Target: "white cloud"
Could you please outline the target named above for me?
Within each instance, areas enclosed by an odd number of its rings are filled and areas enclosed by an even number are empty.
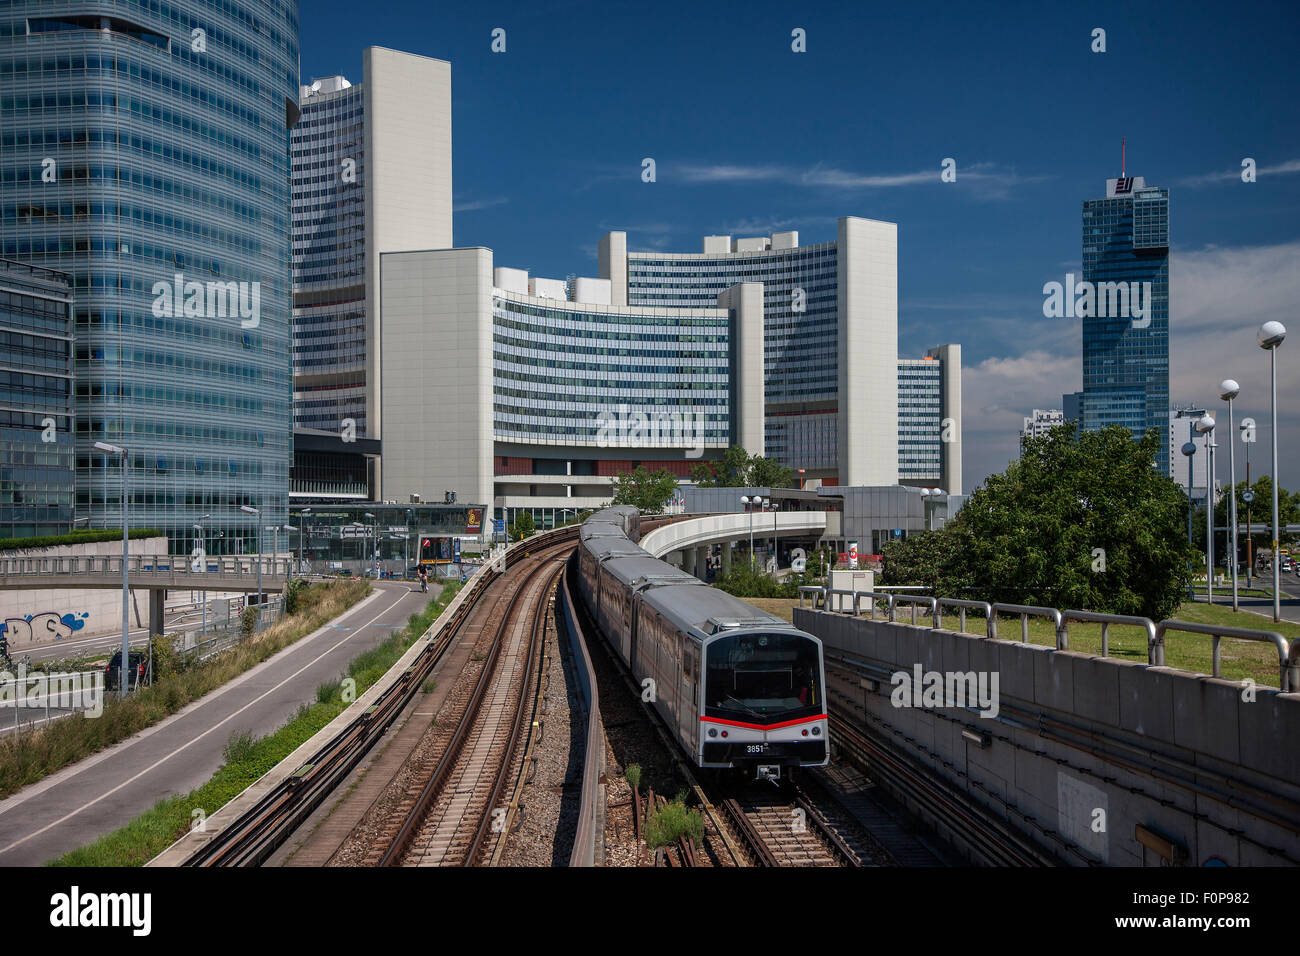
[[[1236,169],[1183,178],[1177,181],[1178,185],[1191,186],[1195,187],[1228,182],[1241,182],[1242,167]],[[1276,175],[1284,175],[1300,172],[1300,159],[1291,159],[1272,166],[1257,166],[1256,173],[1257,177],[1266,177]]]
[[[453,212],[456,213],[474,211],[506,204],[510,201],[505,197],[497,197],[492,199],[488,199],[454,202],[453,207]]]

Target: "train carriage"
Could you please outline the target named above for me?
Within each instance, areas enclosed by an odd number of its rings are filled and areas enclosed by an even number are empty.
[[[579,592],[597,625],[643,688],[651,688],[653,705],[695,763],[702,767],[752,769],[759,778],[774,779],[789,767],[825,765],[828,761],[828,732],[822,646],[817,638],[650,555],[621,535],[611,535],[608,508],[584,524],[579,554]]]

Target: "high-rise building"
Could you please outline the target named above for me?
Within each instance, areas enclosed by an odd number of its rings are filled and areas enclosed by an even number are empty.
[[[1050,430],[1066,421],[1065,417],[1062,411],[1058,409],[1034,409],[1032,415],[1023,418],[1023,425],[1020,435],[1022,439],[1035,438],[1047,434]]]
[[[954,495],[962,494],[961,405],[961,345],[951,344],[928,350],[922,359],[898,359],[898,483],[907,485],[940,488]]]
[[[1152,427],[1160,432],[1156,466],[1163,474],[1168,472],[1169,352],[1169,190],[1145,185],[1143,177],[1123,177],[1107,180],[1106,198],[1084,201],[1082,215],[1082,248],[1085,310],[1082,314],[1083,389],[1082,415],[1084,430],[1096,430],[1113,424],[1129,428],[1137,438]]]
[[[300,89],[302,116],[292,134],[294,457],[291,493],[296,504],[325,499],[342,500],[373,497],[382,463],[379,342],[381,335],[377,279],[380,254],[390,251],[450,248],[452,240],[450,63],[373,46],[363,51],[363,80],[354,86],[342,75],[314,81]]]
[[[163,529],[176,550],[189,550],[195,520],[209,512],[227,550],[248,549],[256,537],[258,520],[239,511],[242,504],[261,509],[264,525],[286,521],[291,447],[289,178],[288,132],[298,117],[298,5],[296,0],[261,0],[252,7],[218,0],[88,0],[74,4],[17,0],[0,9],[0,255],[69,274],[75,306],[76,508],[92,528],[121,526],[122,458],[93,448],[99,440],[127,449],[131,525]]]
[[[1082,409],[1083,393],[1079,391],[1071,393],[1063,393],[1062,398],[1062,409],[1064,421],[1080,424],[1082,420]]]
[[[64,533],[72,528],[75,486],[74,451],[73,309],[67,275],[0,258],[0,539]]]
[[[705,237],[701,253],[628,252],[625,232],[610,232],[598,245],[600,275],[610,281],[613,304],[640,307],[709,307],[724,290],[743,282],[763,282],[765,454],[790,467],[805,468],[805,478],[828,484],[892,484],[898,480],[897,329],[897,225],[849,216],[839,219],[836,240],[800,247],[796,231],[755,238]]]

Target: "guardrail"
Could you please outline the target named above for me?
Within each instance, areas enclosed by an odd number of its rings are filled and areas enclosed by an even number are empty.
[[[1179,621],[1171,618],[1158,624],[1145,617],[1035,606],[916,596],[876,591],[855,591],[814,586],[800,586],[799,607],[804,607],[804,597],[808,596],[811,609],[860,616],[862,599],[869,600],[870,619],[875,620],[876,602],[884,602],[887,622],[897,623],[897,604],[911,604],[911,624],[918,624],[916,608],[923,605],[929,608],[934,629],[942,629],[942,608],[959,607],[961,632],[966,633],[966,609],[981,610],[985,618],[985,638],[998,639],[998,615],[1016,616],[1020,619],[1021,642],[1028,643],[1028,622],[1030,617],[1042,617],[1053,623],[1056,650],[1069,650],[1069,622],[1074,621],[1101,624],[1101,657],[1110,657],[1109,629],[1111,625],[1140,627],[1146,632],[1148,664],[1165,667],[1165,635],[1171,631],[1206,635],[1212,637],[1212,677],[1221,677],[1221,641],[1224,637],[1273,644],[1278,651],[1279,687],[1284,692],[1300,692],[1300,639],[1292,644],[1278,632]],[[837,610],[830,606],[832,597],[851,597],[851,611]]]
[[[209,558],[201,569],[194,569],[187,555],[132,555],[127,558],[127,574],[207,575],[220,575],[244,577],[257,576],[259,560],[257,556],[227,556],[217,559]],[[97,574],[122,574],[122,556],[94,555],[90,556],[17,556],[0,558],[0,575]],[[261,570],[264,577],[292,576],[295,559],[269,556],[261,557]]]
[[[567,569],[560,586],[562,611],[574,661],[578,688],[585,708],[588,721],[579,812],[569,863],[570,867],[589,867],[595,865],[595,850],[597,831],[597,802],[602,789],[600,781],[604,761],[603,730],[600,719],[599,692],[593,665],[585,644],[574,607]]]

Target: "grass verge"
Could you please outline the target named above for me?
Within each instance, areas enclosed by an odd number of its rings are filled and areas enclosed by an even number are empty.
[[[187,794],[165,799],[123,827],[49,862],[51,866],[141,866],[173,843],[195,824],[229,802],[328,724],[350,704],[343,700],[344,678],[353,679],[357,696],[379,679],[431,625],[459,589],[459,582],[445,589],[421,611],[410,616],[407,626],[380,644],[354,657],[338,681],[320,684],[314,691],[314,700],[302,704],[294,716],[282,727],[266,737],[254,738],[249,734],[233,735],[224,752],[225,762],[205,784]]]
[[[301,599],[302,610],[277,622],[260,634],[207,661],[182,668],[169,640],[156,639],[154,647],[157,681],[123,700],[106,692],[101,716],[92,719],[77,715],[0,738],[0,799],[66,766],[117,743],[154,724],[220,686],[313,631],[351,607],[371,590],[365,581],[313,584]]]
[[[1263,686],[1278,687],[1278,660],[1273,644],[1225,638],[1221,643],[1221,675],[1227,679],[1238,680],[1249,678]],[[1234,613],[1230,607],[1185,602],[1174,615],[1175,619],[1190,622],[1277,632],[1292,641],[1300,638],[1300,625],[1284,621],[1275,624],[1270,617],[1242,611]],[[1166,637],[1165,665],[1208,675],[1212,668],[1212,642],[1209,636],[1173,632]],[[1145,662],[1148,656],[1145,631],[1136,627],[1111,626],[1109,634],[1109,653],[1111,657]],[[1101,625],[1072,622],[1069,628],[1070,650],[1090,654],[1101,654]],[[745,598],[748,603],[791,622],[798,599],[767,599]],[[1055,647],[1055,632],[1050,622],[1043,618],[1029,618],[1029,643]],[[998,638],[1019,641],[1021,634],[1019,618],[999,618]],[[967,616],[966,632],[979,634],[985,633],[984,617],[972,613]],[[946,630],[958,630],[959,620],[955,610],[945,610],[943,625]],[[910,607],[900,606],[897,613],[900,622],[911,623]],[[918,624],[924,624],[928,619],[923,608],[918,608]]]

